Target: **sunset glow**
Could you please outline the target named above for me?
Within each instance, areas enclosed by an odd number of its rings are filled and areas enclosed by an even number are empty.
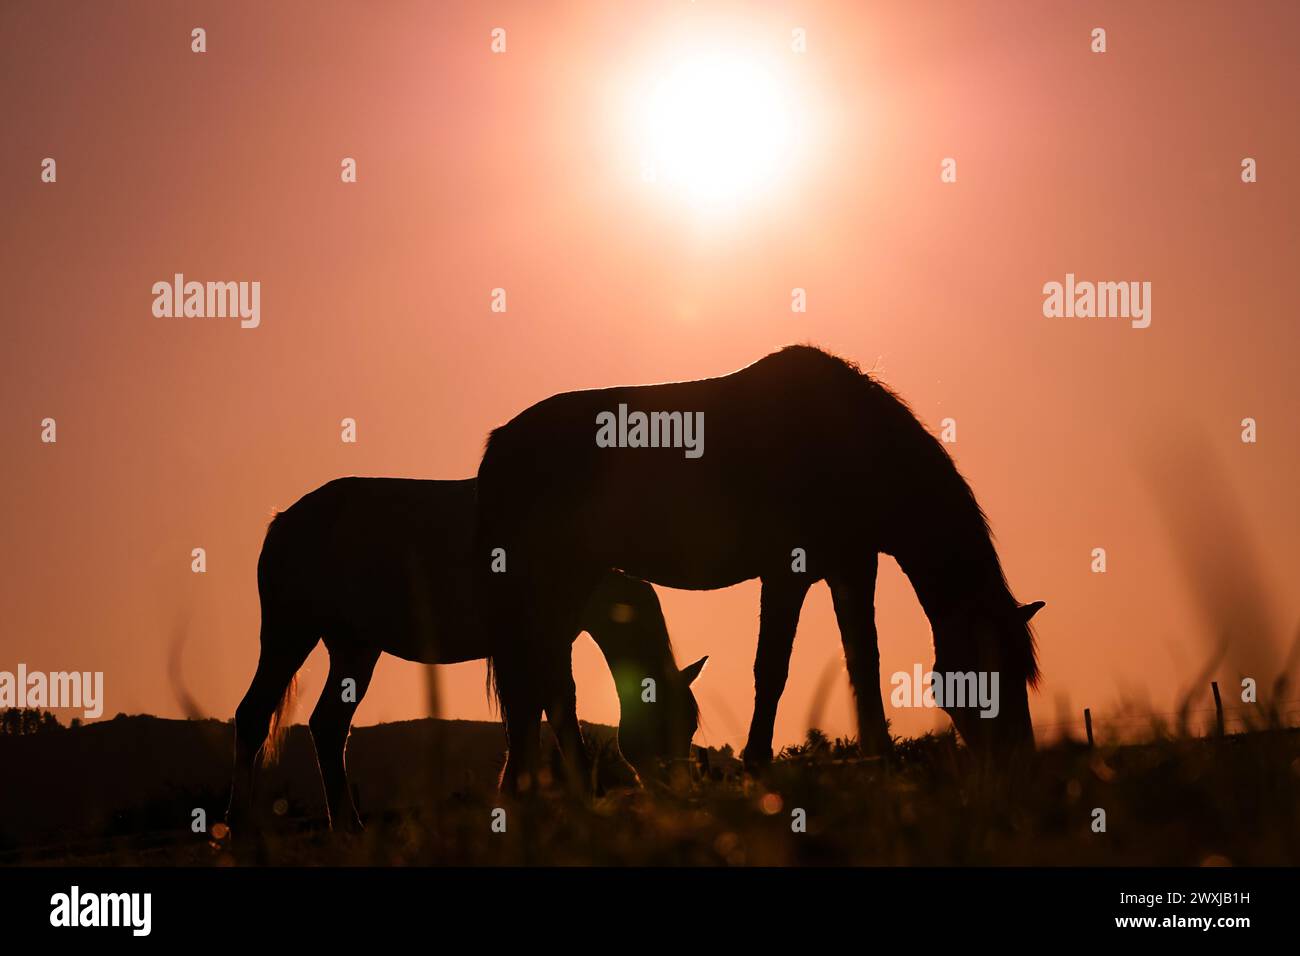
[[[1283,122],[1294,86],[1262,81],[1254,62],[1292,69],[1284,30],[1222,10],[1154,25],[1133,4],[1103,4],[1111,52],[1091,52],[1091,20],[1062,26],[1044,4],[997,16],[955,6],[944,29],[906,4],[808,6],[578,3],[560,10],[413,7],[403,19],[348,6],[305,24],[293,7],[216,5],[202,22],[116,16],[92,4],[78,14],[0,15],[22,43],[4,63],[11,97],[3,172],[12,373],[2,378],[5,518],[0,600],[9,613],[0,671],[104,673],[103,715],[68,709],[60,717],[233,715],[259,656],[258,557],[271,515],[333,478],[352,475],[458,480],[476,474],[488,432],[557,391],[723,376],[793,342],[812,342],[859,363],[900,393],[953,456],[991,520],[1007,577],[1025,598],[1049,601],[1037,622],[1044,686],[1030,701],[1042,740],[1082,732],[1082,708],[1116,716],[1127,697],[1172,712],[1211,655],[1218,606],[1249,608],[1249,636],[1220,683],[1276,673],[1299,620],[1294,376],[1295,328],[1282,276],[1294,260],[1298,126]],[[680,663],[710,657],[695,689],[703,715],[697,743],[743,747],[752,710],[760,586],[754,580],[720,591],[657,589]],[[857,733],[832,595],[819,582],[804,605],[774,737],[781,747],[815,726],[833,736]],[[876,597],[883,693],[892,674],[933,664],[932,631],[902,571],[882,558]],[[358,727],[426,715],[425,671],[385,654],[355,719]],[[584,635],[573,647],[578,706],[584,721],[618,723],[617,688],[599,649]],[[1203,517],[1231,489],[1237,549],[1261,577],[1244,598],[1182,555],[1223,556],[1225,539]],[[443,715],[495,721],[479,660],[439,669]],[[294,721],[306,720],[329,675],[323,646],[306,661]],[[912,736],[949,726],[932,708],[889,708],[892,730]],[[1152,450],[1187,434],[1195,467],[1151,474]],[[1188,64],[1222,60],[1224,71],[1189,86]],[[192,53],[189,31],[199,25],[222,42]],[[187,315],[188,282],[202,283],[202,308]],[[1188,477],[1218,474],[1201,500]],[[1260,181],[1241,181],[1244,158],[1258,160]],[[1259,421],[1259,442],[1242,442],[1245,418]],[[1108,287],[1105,310],[1076,306]],[[706,460],[724,434],[708,422]],[[57,421],[57,443],[42,441],[44,419]],[[57,181],[42,181],[45,158],[58,161]],[[508,31],[505,52],[493,53],[495,27]],[[46,71],[46,58],[85,68]],[[1128,288],[1128,313],[1110,306]]]
[[[693,946],[742,947],[736,928],[812,942],[834,924],[848,947],[985,938],[1047,941],[1167,927],[1249,942],[1237,931],[1287,925],[1285,881],[1300,864],[1300,324],[1289,280],[1300,257],[1299,1],[753,2],[319,2],[1,2],[0,270],[6,294],[0,400],[0,882],[5,942],[67,928],[165,939],[376,944],[611,945],[685,928]]]
[[[695,204],[710,205],[742,200],[761,192],[778,180],[790,161],[796,130],[793,103],[789,87],[774,67],[753,56],[716,52],[692,55],[672,62],[654,81],[640,108],[641,134],[644,140],[644,161],[655,182]]]

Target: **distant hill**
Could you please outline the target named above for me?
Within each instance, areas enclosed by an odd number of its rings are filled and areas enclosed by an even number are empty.
[[[62,730],[19,736],[0,736],[0,763],[5,775],[0,791],[0,862],[15,862],[28,849],[146,833],[189,832],[192,810],[205,809],[209,826],[225,817],[233,755],[234,725],[216,720],[179,720],[120,715],[114,719]],[[434,795],[492,791],[507,747],[503,730],[497,722],[425,719],[355,728],[349,741],[348,768],[362,814],[426,805]],[[284,800],[285,816],[325,819],[325,806],[309,732],[303,724],[290,727],[280,760],[259,776],[259,794]],[[598,750],[610,748],[615,730],[604,725],[583,725],[592,745]],[[549,728],[544,728],[543,744],[550,748]]]

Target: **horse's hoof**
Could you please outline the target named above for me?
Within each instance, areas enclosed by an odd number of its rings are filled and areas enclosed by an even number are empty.
[[[498,790],[503,796],[518,798],[532,795],[537,789],[535,776],[525,771],[512,772],[508,770],[500,778]]]
[[[759,776],[765,773],[772,763],[773,755],[770,748],[759,751],[752,751],[747,748],[742,755],[743,766],[746,773],[752,776]]]
[[[892,741],[888,737],[871,741],[864,742],[859,745],[859,751],[864,758],[891,758],[895,753]]]

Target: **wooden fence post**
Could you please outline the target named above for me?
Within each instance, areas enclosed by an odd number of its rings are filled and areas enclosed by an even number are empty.
[[[1090,749],[1094,746],[1094,739],[1091,712],[1089,708],[1084,708],[1084,719],[1088,745]]]
[[[1216,714],[1216,718],[1217,736],[1222,737],[1225,735],[1225,726],[1223,706],[1217,681],[1212,681],[1211,684],[1215,704]]]

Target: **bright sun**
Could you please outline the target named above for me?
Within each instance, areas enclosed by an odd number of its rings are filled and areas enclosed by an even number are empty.
[[[705,205],[732,203],[769,187],[788,163],[794,136],[793,111],[788,93],[773,69],[754,58],[724,54],[705,54],[674,62],[653,84],[642,109],[643,171],[646,177],[681,192],[692,202]]]

